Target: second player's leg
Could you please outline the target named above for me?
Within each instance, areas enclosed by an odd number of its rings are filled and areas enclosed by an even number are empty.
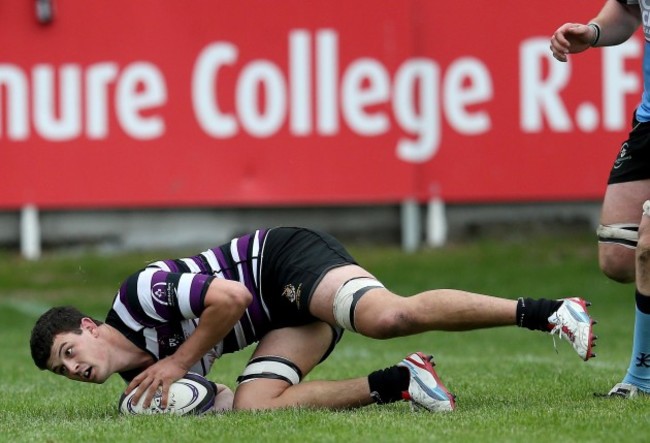
[[[640,222],[638,244],[636,250],[636,278],[634,331],[632,351],[627,372],[623,379],[622,383],[618,383],[610,390],[609,395],[627,398],[633,397],[641,393],[650,394],[650,370],[648,364],[648,355],[650,355],[650,203],[643,205],[643,215]]]
[[[650,195],[650,179],[630,182],[612,184],[608,186],[604,197],[598,234],[599,240],[599,261],[600,267],[604,274],[613,280],[623,283],[630,283],[635,281],[635,261],[636,229],[641,218],[641,210],[643,203]]]
[[[638,247],[636,253],[636,282],[637,290],[644,294],[650,294],[650,199],[644,203],[643,210],[643,214],[639,229],[639,238]]]

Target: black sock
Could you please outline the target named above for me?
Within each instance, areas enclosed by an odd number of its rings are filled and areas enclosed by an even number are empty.
[[[403,399],[402,392],[408,390],[410,375],[409,370],[404,367],[393,366],[382,370],[375,371],[368,376],[368,380],[371,394],[378,404],[383,404],[395,402]]]
[[[516,312],[517,326],[524,327],[533,330],[549,331],[549,326],[548,317],[558,309],[564,301],[558,300],[523,298],[519,298],[517,305]]]
[[[636,306],[639,310],[640,311],[645,314],[650,314],[650,297],[640,293],[638,289],[637,288],[635,295],[636,302]]]

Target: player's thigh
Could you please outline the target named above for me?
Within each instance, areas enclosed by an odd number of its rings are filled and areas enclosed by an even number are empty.
[[[400,323],[402,319],[410,317],[418,306],[408,297],[403,297],[396,294],[387,289],[367,271],[355,264],[331,270],[326,274],[314,292],[310,305],[311,314],[334,325],[339,324],[347,329],[353,328],[353,330],[363,335],[375,338],[385,338],[394,336],[401,327]],[[339,289],[349,296],[342,296],[335,300]],[[337,311],[339,317],[335,318],[334,303],[338,303]],[[358,281],[360,286],[349,286]]]
[[[261,339],[250,360],[267,357],[279,357],[289,362],[297,367],[302,377],[306,376],[324,357],[334,344],[336,338],[331,326],[324,322],[316,322],[304,326],[290,327],[270,331]],[[240,383],[235,394],[235,408],[264,408],[272,406],[273,400],[280,396],[291,384],[281,379],[259,377]]]
[[[639,180],[630,182],[610,184],[607,187],[602,207],[600,223],[604,225],[620,223],[639,223],[641,216],[643,203],[650,198],[650,180]]]
[[[373,275],[363,268],[357,265],[344,265],[330,270],[324,275],[312,294],[309,306],[310,313],[316,317],[333,325],[336,324],[333,313],[333,306],[335,295],[342,285],[348,281],[360,277],[375,278]]]

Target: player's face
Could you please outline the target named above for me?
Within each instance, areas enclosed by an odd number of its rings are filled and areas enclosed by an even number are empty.
[[[47,367],[56,374],[64,376],[72,380],[94,383],[102,383],[111,375],[107,370],[107,353],[106,348],[98,338],[95,325],[95,329],[82,327],[82,334],[71,332],[59,334],[55,337]]]

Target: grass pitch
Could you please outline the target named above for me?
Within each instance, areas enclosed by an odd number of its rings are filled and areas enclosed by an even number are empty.
[[[430,288],[451,287],[511,298],[583,296],[593,302],[590,312],[597,320],[598,358],[583,363],[566,342],[557,340],[557,352],[550,336],[513,327],[458,333],[432,332],[413,337],[378,342],[348,333],[328,360],[317,368],[306,379],[339,379],[366,375],[372,371],[395,363],[408,353],[419,350],[435,354],[439,373],[449,388],[457,394],[458,410],[450,414],[411,413],[406,402],[342,412],[289,410],[258,413],[236,413],[205,417],[122,417],[117,414],[117,401],[125,385],[116,375],[103,386],[76,383],[35,369],[28,350],[29,333],[36,317],[51,305],[73,304],[102,319],[122,279],[152,259],[183,255],[192,251],[120,255],[62,254],[48,256],[36,263],[26,262],[12,254],[0,252],[0,350],[0,441],[69,442],[198,442],[203,441],[250,442],[390,442],[394,441],[509,442],[646,441],[648,399],[628,400],[594,398],[593,392],[605,392],[622,378],[629,361],[633,323],[633,286],[611,283],[598,271],[595,241],[588,235],[551,239],[537,237],[515,242],[488,240],[407,255],[395,248],[350,247],[357,259],[397,293],[410,294]],[[221,358],[208,377],[235,388],[235,381],[253,348]]]

